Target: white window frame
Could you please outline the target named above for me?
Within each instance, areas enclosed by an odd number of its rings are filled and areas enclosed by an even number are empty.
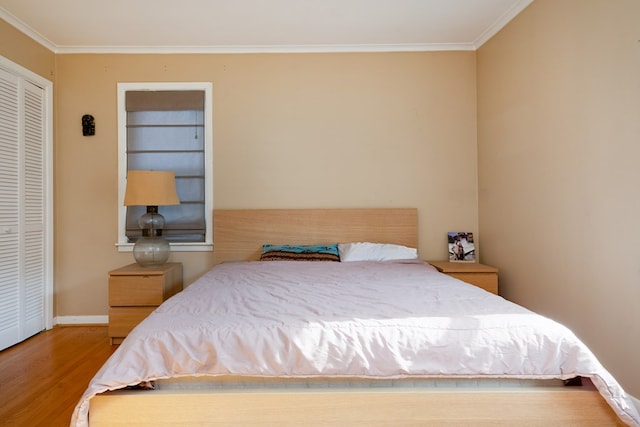
[[[127,91],[153,90],[158,91],[196,91],[200,90],[205,92],[204,123],[205,151],[204,155],[205,163],[205,242],[170,242],[172,251],[213,251],[213,145],[212,82],[184,82],[150,83],[138,82],[140,83],[117,83],[118,123],[118,239],[117,246],[119,252],[129,252],[133,250],[133,243],[128,242],[126,235],[126,208],[124,204],[124,197],[126,185],[127,165],[127,117],[125,101],[125,95]]]

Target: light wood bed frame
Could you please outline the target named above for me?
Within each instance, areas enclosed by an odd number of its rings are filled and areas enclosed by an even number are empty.
[[[505,425],[532,426],[605,426],[624,425],[594,387],[544,387],[508,389],[434,389],[430,388],[402,389],[352,389],[300,390],[282,389],[274,390],[210,391],[196,390],[116,391],[95,396],[90,402],[90,426],[270,426],[488,426]],[[304,244],[364,241],[401,244],[416,247],[418,242],[417,209],[303,209],[299,210],[214,210],[214,262],[258,260],[262,244]]]
[[[214,262],[259,260],[263,244],[324,244],[366,241],[380,243],[395,243],[411,247],[418,247],[418,233],[417,210],[410,208],[403,209],[311,209],[291,210],[277,209],[255,210],[214,210]]]

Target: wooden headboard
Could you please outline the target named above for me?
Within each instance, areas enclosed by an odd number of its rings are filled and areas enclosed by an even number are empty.
[[[363,209],[260,209],[236,210],[216,209],[213,214],[214,234],[214,264],[229,261],[259,260],[263,244],[320,244],[358,242],[393,243],[418,248],[417,208],[365,208]]]

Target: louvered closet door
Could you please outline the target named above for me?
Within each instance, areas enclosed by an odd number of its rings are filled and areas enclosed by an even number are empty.
[[[19,140],[20,136],[19,125],[19,79],[0,69],[0,349],[20,341],[20,278],[19,229]]]
[[[22,239],[22,274],[21,287],[23,291],[22,296],[23,331],[22,338],[29,337],[45,329],[44,308],[45,276],[45,180],[44,168],[45,164],[44,153],[44,94],[43,89],[27,82],[24,87],[24,124],[23,160],[22,211],[21,219]]]
[[[45,328],[44,307],[45,279],[45,237],[44,128],[44,90],[4,70],[0,69],[0,350],[30,337]]]

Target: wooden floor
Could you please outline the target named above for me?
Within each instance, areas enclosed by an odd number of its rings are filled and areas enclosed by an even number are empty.
[[[106,326],[74,326],[72,327],[58,327],[41,333],[21,343],[0,352],[0,427],[68,426],[72,412],[92,377],[117,347],[110,345]]]

